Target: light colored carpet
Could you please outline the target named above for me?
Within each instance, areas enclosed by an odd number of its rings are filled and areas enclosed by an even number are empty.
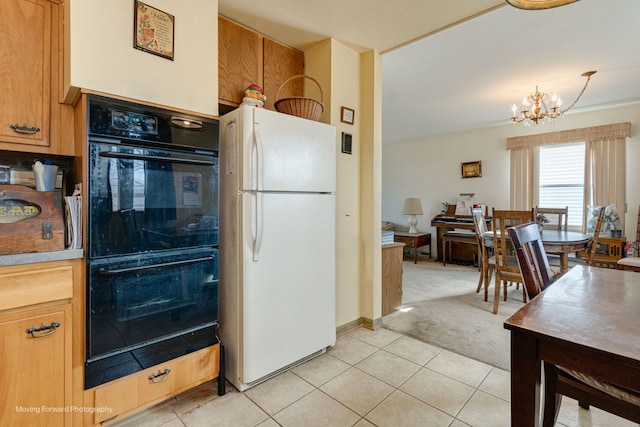
[[[444,265],[431,260],[420,259],[417,265],[410,261],[403,261],[403,308],[382,318],[384,327],[413,337],[428,343],[506,370],[510,370],[510,334],[503,326],[503,321],[524,305],[522,301],[522,287],[517,291],[514,284],[508,288],[508,301],[500,301],[498,314],[493,314],[493,280],[489,289],[489,298],[486,303],[483,298],[483,292],[475,293],[480,272],[474,266]]]

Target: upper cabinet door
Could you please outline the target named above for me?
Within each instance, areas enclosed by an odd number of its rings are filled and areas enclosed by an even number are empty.
[[[297,50],[267,38],[264,38],[264,88],[267,99],[264,107],[273,110],[278,90],[283,83],[292,76],[304,74],[304,54]],[[304,96],[304,79],[294,79],[284,85],[280,91],[279,98],[284,98],[298,96]],[[319,95],[315,99],[319,99]]]
[[[51,103],[52,18],[57,19],[57,5],[53,16],[53,4],[46,0],[1,0],[0,6],[0,89],[0,142],[44,146],[49,146]]]
[[[244,96],[244,91],[249,85],[254,84],[262,85],[261,42],[261,35],[227,19],[219,16],[218,21],[219,86],[219,101],[234,106],[240,105]]]
[[[302,52],[277,42],[243,26],[220,16],[218,20],[219,87],[219,104],[234,108],[242,103],[245,89],[252,84],[257,84],[263,87],[267,98],[264,107],[273,110],[279,86],[290,77],[304,73],[304,56]],[[304,83],[302,79],[295,79],[285,85],[280,92],[280,97],[303,96]]]

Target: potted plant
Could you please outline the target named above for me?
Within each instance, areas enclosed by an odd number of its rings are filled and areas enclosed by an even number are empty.
[[[536,223],[540,232],[542,232],[543,228],[544,228],[544,224],[549,223],[549,221],[547,217],[543,214],[540,213],[536,215]]]

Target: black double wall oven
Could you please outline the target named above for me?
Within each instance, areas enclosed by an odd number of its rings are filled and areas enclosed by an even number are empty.
[[[151,107],[91,95],[89,99],[88,136],[87,289],[85,390],[217,343],[218,307],[218,122]]]

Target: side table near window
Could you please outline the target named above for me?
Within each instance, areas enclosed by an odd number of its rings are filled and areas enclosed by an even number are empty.
[[[431,258],[431,233],[418,233],[398,232],[394,232],[394,241],[397,242],[406,244],[406,246],[413,249],[414,259],[414,264],[417,264],[417,251],[419,247],[425,246],[429,246],[429,258]]]

